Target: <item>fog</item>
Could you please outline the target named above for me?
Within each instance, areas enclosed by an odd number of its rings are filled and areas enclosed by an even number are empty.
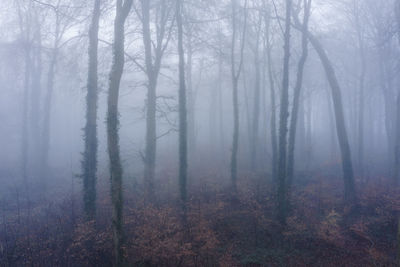
[[[5,0],[0,3],[0,214],[0,266],[348,266],[396,266],[399,262],[400,241],[397,229],[399,224],[400,134],[400,3],[394,0],[92,0]]]

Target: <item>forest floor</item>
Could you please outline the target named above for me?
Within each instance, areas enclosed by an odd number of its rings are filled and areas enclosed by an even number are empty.
[[[287,226],[282,229],[275,218],[276,204],[273,184],[265,181],[264,175],[243,174],[239,181],[237,198],[233,198],[226,186],[218,185],[211,177],[202,179],[199,185],[191,186],[186,222],[183,223],[176,200],[177,194],[166,189],[170,185],[162,187],[155,205],[143,203],[140,185],[125,188],[124,232],[125,240],[124,253],[129,266],[396,266],[397,219],[396,214],[399,209],[400,194],[387,186],[384,178],[363,184],[358,182],[359,205],[356,210],[350,210],[343,205],[342,181],[339,176],[332,177],[316,175],[309,175],[300,179],[293,189]],[[0,234],[0,266],[112,266],[112,253],[111,208],[108,190],[105,185],[99,185],[96,223],[83,221],[79,205],[81,195],[48,203],[42,201],[32,202],[28,205],[22,200],[7,202],[3,201]]]

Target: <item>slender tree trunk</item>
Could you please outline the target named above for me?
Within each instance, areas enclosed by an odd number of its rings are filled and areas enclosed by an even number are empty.
[[[351,157],[351,153],[349,144],[348,137],[345,125],[345,120],[343,110],[341,91],[339,84],[337,80],[335,72],[331,63],[325,51],[317,38],[315,38],[309,31],[308,33],[309,41],[313,46],[318,54],[325,70],[331,89],[334,110],[336,122],[336,127],[340,149],[341,151],[343,174],[345,193],[345,199],[347,203],[354,204],[357,202],[352,161]],[[297,24],[300,24],[297,19]]]
[[[396,117],[396,122],[395,153],[395,164],[394,181],[397,186],[399,184],[400,176],[400,90],[397,90],[397,96]],[[395,3],[396,16],[397,22],[397,30],[399,41],[399,45],[400,43],[400,1],[398,0]],[[400,216],[399,219],[399,233],[398,231],[399,236],[398,241],[399,241],[398,246],[399,246],[398,251],[398,255],[399,265],[400,263]]]
[[[379,47],[378,53],[379,55],[379,80],[384,100],[385,122],[385,128],[387,140],[388,151],[389,151],[388,155],[388,159],[389,165],[388,163],[389,174],[393,175],[393,155],[394,141],[395,137],[394,134],[395,132],[393,119],[395,116],[395,107],[394,109],[395,102],[394,98],[390,91],[391,89],[388,83],[388,78],[386,74],[387,69],[385,65],[386,59],[387,59],[386,52],[384,47]]]
[[[187,55],[186,70],[187,92],[187,102],[188,124],[188,144],[191,152],[190,155],[190,159],[192,160],[195,153],[196,136],[195,135],[195,94],[193,84],[193,57],[192,36],[191,29],[188,29],[187,36]]]
[[[218,155],[221,156],[223,152],[225,147],[224,130],[224,123],[223,125],[224,119],[223,105],[222,82],[222,78],[223,68],[222,70],[223,63],[222,52],[219,52],[218,63],[218,111],[219,117],[218,115],[219,123],[219,140],[220,142],[221,154]],[[221,49],[221,45],[222,41],[220,40],[219,39],[220,51]],[[220,39],[220,35],[219,33],[219,37]]]
[[[156,31],[155,30],[156,36],[154,43],[152,40],[150,10],[153,3],[151,0],[140,0],[141,4],[142,16],[141,15],[143,40],[145,55],[145,67],[144,69],[147,76],[147,94],[146,117],[146,144],[144,160],[144,168],[145,194],[146,199],[151,202],[155,200],[154,185],[156,161],[157,135],[156,120],[156,109],[157,97],[156,92],[163,54],[169,41],[170,36],[170,32],[166,34],[167,21],[169,17],[169,6],[167,1],[161,1],[159,11],[155,17]],[[163,42],[166,36],[166,43]]]
[[[395,142],[395,162],[394,179],[394,183],[397,187],[399,185],[400,169],[400,113],[400,92],[398,89],[397,95],[396,118],[396,130],[395,135],[396,133]],[[397,262],[399,266],[400,264],[400,214],[398,211],[397,213],[398,228],[397,231]],[[397,25],[397,30],[399,43],[400,45],[400,1],[398,0],[395,2],[395,6]]]
[[[107,140],[110,165],[111,197],[113,210],[112,219],[112,224],[115,260],[114,264],[117,266],[122,266],[123,260],[123,253],[122,249],[123,237],[122,221],[123,211],[122,180],[122,169],[120,157],[119,138],[118,130],[119,126],[118,109],[119,88],[124,66],[124,24],[132,5],[132,0],[124,0],[124,4],[122,0],[117,0],[116,5],[116,15],[114,25],[113,59],[112,67],[109,78],[108,106],[107,115]]]
[[[145,53],[146,74],[148,79],[147,90],[146,135],[146,148],[144,160],[144,177],[146,192],[146,198],[150,201],[154,201],[154,180],[155,172],[156,150],[156,103],[156,90],[158,74],[153,64],[152,53],[151,35],[150,28],[150,0],[142,0],[142,12],[143,34],[143,38]]]
[[[359,85],[359,102],[358,135],[358,164],[360,176],[363,177],[364,175],[364,93],[366,70],[366,61],[365,56],[364,45],[361,37],[359,32],[359,44],[360,48],[359,49],[360,53],[361,65],[361,71]]]
[[[22,139],[21,152],[22,174],[23,181],[25,184],[25,186],[28,186],[27,170],[28,166],[28,148],[29,144],[28,133],[28,116],[29,104],[28,104],[30,84],[31,68],[31,45],[28,40],[25,40],[24,47],[25,66],[24,75],[24,80],[22,104],[22,121],[21,119],[22,127]]]
[[[276,120],[276,109],[277,107],[276,102],[276,98],[274,78],[272,66],[272,60],[271,53],[272,47],[270,41],[270,16],[266,17],[267,37],[267,50],[268,72],[268,77],[270,86],[271,110],[271,119],[270,123],[271,123],[270,127],[271,133],[272,158],[272,176],[274,181],[277,182],[278,176],[277,177],[278,157],[277,137]]]
[[[83,169],[84,203],[84,208],[87,220],[91,220],[95,218],[96,210],[96,188],[97,156],[97,148],[98,144],[97,135],[97,112],[98,90],[98,76],[97,72],[98,66],[98,37],[100,13],[100,0],[94,0],[94,6],[92,15],[92,19],[89,31],[89,43],[88,54],[89,58],[88,67],[87,93],[86,100],[86,124],[84,130],[84,137],[85,145],[84,156],[82,164]]]
[[[312,125],[313,127],[312,120],[312,95],[310,91],[307,96],[307,100],[306,121],[306,154],[305,152],[306,160],[306,169],[309,173],[310,170],[310,166],[312,161],[313,156],[312,131]]]
[[[179,66],[179,178],[180,196],[181,204],[183,208],[184,214],[186,214],[187,188],[187,121],[186,96],[185,73],[184,51],[183,46],[183,31],[182,16],[183,0],[176,0],[176,18],[178,30],[178,44]]]
[[[260,65],[259,52],[259,48],[260,30],[258,30],[256,40],[256,45],[254,53],[255,76],[255,80],[253,100],[253,110],[251,134],[251,167],[252,171],[256,171],[257,155],[257,147],[259,144],[258,140],[260,109],[260,89],[261,85],[260,84],[261,74]],[[258,22],[261,24],[261,21]]]
[[[235,46],[237,30],[236,20],[237,4],[236,0],[231,0],[232,12],[232,26],[231,59],[232,90],[233,112],[233,117],[234,123],[233,130],[232,151],[230,164],[231,170],[231,175],[232,189],[235,194],[237,190],[237,159],[239,136],[239,115],[238,92],[238,83],[243,63],[243,58],[245,35],[246,31],[247,17],[247,11],[245,11],[245,18],[243,27],[243,31],[241,40],[240,59],[239,64],[236,70],[235,57]],[[244,7],[247,8],[247,0]]]
[[[289,72],[290,50],[290,40],[291,20],[292,0],[286,0],[286,15],[285,22],[284,45],[283,79],[282,86],[280,109],[279,141],[279,146],[278,185],[278,219],[282,225],[286,225],[287,207],[287,195],[286,197],[287,190],[286,186],[287,182],[287,146],[287,139],[289,108]]]
[[[39,157],[36,155],[40,154],[41,147],[40,146],[40,121],[41,117],[40,115],[41,93],[42,87],[41,89],[42,67],[42,46],[41,25],[36,15],[35,25],[36,29],[35,36],[35,46],[33,49],[33,59],[32,78],[31,80],[32,84],[30,118],[30,125],[32,141],[32,151],[35,153],[32,159],[32,172],[33,176],[38,180],[40,172]]]
[[[303,0],[304,10],[304,15],[302,33],[302,53],[298,64],[298,68],[296,84],[294,90],[294,95],[292,111],[290,123],[289,141],[288,150],[287,176],[288,184],[289,191],[293,181],[294,172],[295,147],[297,124],[300,102],[301,93],[303,80],[303,76],[305,64],[308,56],[308,35],[307,37],[308,29],[308,24],[310,13],[311,4],[311,0]]]
[[[47,186],[48,170],[48,159],[50,140],[50,125],[52,104],[54,87],[54,82],[57,62],[58,58],[60,35],[60,20],[59,15],[57,12],[56,14],[55,31],[54,42],[47,75],[47,90],[44,102],[44,112],[42,133],[41,152],[40,165],[42,184],[42,189],[45,193]]]

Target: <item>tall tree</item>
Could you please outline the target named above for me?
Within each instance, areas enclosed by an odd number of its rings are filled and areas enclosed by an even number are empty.
[[[253,48],[254,58],[255,75],[254,84],[253,107],[252,119],[250,144],[251,168],[253,171],[256,169],[257,155],[257,150],[259,130],[260,110],[261,81],[261,66],[259,48],[260,44],[262,21],[262,17],[261,12],[258,12],[258,16],[257,21],[255,24],[255,43]]]
[[[41,111],[40,109],[42,93],[42,85],[41,83],[43,67],[42,56],[42,25],[43,19],[41,15],[41,10],[38,5],[33,5],[33,22],[32,24],[35,30],[34,31],[32,53],[31,89],[30,106],[30,134],[32,138],[32,152],[36,154],[40,149],[40,131]],[[33,168],[31,172],[33,176],[37,179],[40,173],[39,167],[39,157],[32,157],[32,166]]]
[[[146,144],[144,160],[144,178],[146,186],[146,197],[150,200],[154,199],[154,181],[156,161],[156,148],[157,144],[156,127],[156,110],[157,100],[156,89],[163,56],[169,42],[171,35],[171,31],[173,23],[171,19],[172,9],[169,1],[158,1],[155,6],[156,7],[156,11],[154,24],[156,25],[155,30],[155,40],[152,40],[151,26],[151,6],[154,1],[148,0],[141,0],[141,10],[140,17],[142,24],[142,32],[145,54],[145,65],[144,69],[147,77],[147,94],[146,117]],[[139,15],[139,11],[135,8],[136,11]]]
[[[30,85],[32,62],[31,55],[32,51],[31,36],[31,18],[29,12],[24,12],[23,8],[18,0],[17,3],[17,8],[19,23],[20,33],[22,41],[22,45],[24,53],[24,76],[23,87],[22,108],[21,127],[22,125],[21,148],[21,162],[22,178],[26,186],[28,186],[27,176],[28,160],[28,147],[29,143],[28,134],[28,118],[29,102],[28,104],[29,97]]]
[[[178,44],[179,66],[179,178],[180,198],[184,213],[186,211],[187,191],[187,126],[186,94],[185,75],[185,63],[183,43],[183,25],[182,18],[183,0],[176,0],[176,19],[178,30]]]
[[[237,0],[231,0],[232,16],[232,24],[231,59],[231,74],[232,82],[233,112],[234,124],[232,146],[231,163],[230,161],[231,173],[231,180],[234,193],[237,191],[237,157],[239,137],[239,114],[238,91],[238,86],[240,75],[242,70],[243,62],[243,57],[245,42],[247,22],[247,0],[246,0],[244,9],[244,17],[243,30],[241,34],[240,51],[239,65],[236,68],[236,59],[235,55],[236,51],[236,37],[238,29],[237,28]]]
[[[57,61],[58,61],[59,48],[62,36],[61,25],[61,15],[59,11],[58,6],[53,6],[52,9],[54,10],[55,18],[55,27],[53,44],[51,50],[49,65],[47,74],[46,87],[46,93],[44,103],[43,124],[42,129],[42,133],[40,161],[40,167],[43,185],[43,189],[46,190],[47,178],[49,146],[50,144],[50,124],[53,95]],[[58,5],[61,3],[58,1]]]
[[[287,173],[288,187],[289,191],[293,180],[294,170],[294,166],[295,144],[297,124],[298,119],[301,93],[302,86],[303,80],[303,76],[305,64],[308,56],[308,25],[310,13],[311,4],[311,0],[303,0],[304,11],[304,15],[302,29],[302,51],[298,66],[295,88],[294,89],[294,94],[292,110],[290,122],[288,152]]]
[[[96,183],[97,161],[97,147],[98,143],[97,136],[97,112],[98,90],[98,40],[100,11],[100,4],[101,0],[94,0],[94,4],[91,23],[89,30],[89,41],[88,54],[89,58],[88,67],[87,92],[86,101],[86,124],[84,130],[84,135],[85,147],[82,165],[83,169],[84,203],[84,209],[88,220],[94,219],[96,210]]]
[[[118,104],[120,83],[124,67],[124,55],[125,51],[124,46],[125,33],[124,32],[124,25],[132,5],[132,0],[116,0],[116,12],[114,24],[113,58],[113,61],[109,77],[108,105],[107,116],[107,136],[108,152],[110,164],[111,195],[113,211],[112,218],[112,224],[115,260],[114,264],[117,266],[122,266],[123,260],[122,241],[123,235],[122,222],[123,210],[122,181],[122,169],[120,157],[119,136],[118,130],[119,126],[118,109]]]
[[[74,16],[76,16],[78,9],[72,3],[64,2],[61,0],[57,0],[55,5],[38,1],[42,5],[51,10],[54,15],[54,28],[52,44],[51,48],[50,48],[48,68],[46,80],[46,91],[43,106],[43,117],[41,137],[41,148],[39,162],[43,186],[43,190],[46,191],[47,178],[48,174],[48,158],[50,145],[51,129],[51,120],[54,90],[57,66],[61,47],[67,43],[62,41],[66,32],[75,22]]]
[[[359,98],[358,125],[358,167],[361,178],[364,176],[364,105],[364,96],[366,72],[366,59],[364,30],[363,25],[361,21],[361,9],[359,0],[353,0],[355,25],[357,37],[358,47],[360,62],[360,67],[361,67],[359,79],[359,89],[358,100]]]
[[[271,114],[270,127],[271,135],[272,157],[272,176],[274,181],[276,181],[278,177],[277,176],[278,151],[277,144],[276,116],[276,110],[277,106],[276,103],[274,75],[273,72],[271,50],[272,50],[271,37],[271,18],[269,9],[265,7],[264,8],[266,12],[264,16],[264,21],[266,29],[265,39],[264,44],[266,50],[267,56],[267,65],[268,77],[270,89],[270,102]]]
[[[355,204],[357,200],[354,178],[353,166],[351,157],[351,153],[345,122],[342,99],[341,89],[331,62],[319,40],[308,30],[308,39],[316,51],[321,61],[325,71],[331,90],[334,111],[335,115],[336,129],[341,153],[345,195],[345,201],[350,204]],[[294,16],[296,26],[299,31],[302,27],[298,17]]]
[[[396,132],[395,157],[395,165],[394,180],[395,184],[399,185],[400,175],[400,90],[397,90],[397,97],[396,118]],[[399,45],[400,43],[400,1],[398,0],[396,1],[395,2],[395,7],[397,26],[397,31]],[[399,221],[399,242],[398,246],[399,246],[398,252],[399,262],[400,264],[400,219]]]
[[[289,105],[289,72],[290,50],[290,40],[291,22],[292,0],[286,0],[286,14],[285,21],[284,44],[283,76],[281,95],[280,110],[279,133],[279,145],[278,184],[278,219],[282,225],[286,224],[287,208],[286,192],[287,174],[287,135],[288,127]]]

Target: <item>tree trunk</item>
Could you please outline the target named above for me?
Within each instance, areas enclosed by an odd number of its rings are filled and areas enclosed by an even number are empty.
[[[42,189],[45,193],[47,186],[48,166],[48,158],[50,139],[50,128],[51,112],[53,96],[55,75],[58,58],[60,35],[60,20],[59,15],[56,11],[55,33],[54,40],[47,78],[47,90],[44,103],[44,113],[42,135],[40,165],[42,184]]]
[[[325,70],[331,89],[333,104],[336,122],[336,127],[339,144],[341,152],[343,173],[344,184],[345,192],[345,201],[351,204],[355,204],[357,200],[354,178],[352,161],[351,158],[351,153],[345,123],[342,100],[341,91],[339,84],[337,80],[335,72],[331,63],[325,51],[317,38],[316,38],[308,31],[308,37],[310,42],[313,46],[318,54]]]
[[[308,24],[310,13],[311,4],[311,0],[303,0],[304,8],[304,16],[302,30],[302,53],[298,64],[298,68],[296,84],[294,90],[294,95],[292,111],[290,123],[289,141],[288,150],[287,176],[288,184],[289,191],[293,181],[294,172],[295,147],[297,124],[300,103],[301,89],[302,91],[303,76],[305,64],[308,56],[308,38],[307,34],[308,30]]]
[[[155,23],[157,24],[156,39],[153,44],[151,37],[150,16],[151,4],[151,0],[141,0],[141,4],[142,16],[141,15],[143,40],[145,55],[145,67],[144,69],[147,76],[147,94],[146,117],[146,144],[144,160],[144,166],[145,196],[148,201],[154,201],[155,196],[154,191],[154,186],[156,159],[157,138],[156,117],[156,111],[157,97],[156,93],[157,85],[163,54],[168,43],[170,35],[168,32],[166,43],[163,42],[165,36],[169,11],[167,1],[161,1],[160,13],[156,17]],[[158,17],[160,21],[156,21]]]
[[[190,159],[193,160],[195,153],[196,144],[195,127],[195,91],[193,85],[193,57],[192,36],[191,29],[188,29],[187,36],[187,55],[186,70],[187,92],[187,98],[188,128],[188,142],[190,150]]]
[[[265,17],[265,22],[267,30],[267,50],[268,72],[268,76],[270,87],[271,109],[271,119],[270,123],[271,123],[270,127],[271,133],[272,158],[272,173],[273,181],[276,182],[278,178],[277,174],[278,160],[277,134],[276,123],[276,108],[277,108],[276,104],[274,76],[273,74],[271,53],[272,47],[270,41],[270,17],[269,15]]]
[[[31,68],[31,45],[26,37],[24,45],[25,66],[24,75],[23,97],[22,100],[22,141],[21,148],[22,178],[24,183],[27,188],[28,186],[27,170],[28,166],[28,148],[29,144],[28,135],[28,113],[29,107],[28,103],[29,95],[30,84]]]
[[[154,180],[155,172],[156,150],[156,90],[158,73],[155,73],[155,69],[153,65],[151,40],[150,23],[150,0],[141,1],[142,5],[142,16],[143,34],[143,38],[145,53],[145,58],[146,72],[148,80],[147,89],[146,135],[146,147],[144,161],[144,177],[146,192],[146,198],[150,201],[154,201]]]
[[[123,4],[121,0],[117,0],[116,7],[116,15],[114,25],[113,61],[109,79],[108,107],[107,116],[107,140],[110,165],[111,197],[113,210],[112,219],[112,225],[114,246],[115,266],[122,266],[123,261],[122,240],[123,236],[122,225],[123,208],[122,187],[122,168],[120,158],[119,138],[118,129],[119,125],[118,110],[118,103],[120,82],[123,73],[124,61],[124,24],[132,5],[132,0],[125,0]]]
[[[256,170],[257,158],[257,146],[259,145],[258,138],[259,127],[260,107],[260,82],[261,76],[260,69],[259,48],[260,30],[257,30],[256,45],[254,53],[255,75],[255,80],[253,100],[253,110],[251,134],[251,170],[254,171]],[[261,24],[261,21],[258,23]]]
[[[397,186],[399,184],[400,176],[400,90],[397,90],[397,96],[396,117],[396,127],[395,148],[395,164],[394,181]],[[397,30],[399,41],[399,45],[400,43],[400,1],[396,1],[395,5],[397,24]],[[400,264],[400,216],[399,218],[399,246],[398,250],[399,262]]]
[[[359,173],[362,178],[364,175],[364,90],[366,70],[366,63],[364,47],[361,36],[359,36],[359,40],[361,65],[361,71],[359,85],[359,105],[358,132],[358,163]]]
[[[291,19],[292,0],[286,0],[286,17],[285,22],[284,45],[283,79],[282,86],[280,109],[279,141],[279,146],[278,185],[278,219],[282,225],[286,225],[287,208],[286,189],[287,177],[287,172],[286,168],[287,164],[287,139],[289,108],[289,71],[290,49],[290,41]]]
[[[32,144],[32,149],[33,153],[32,164],[32,176],[38,179],[40,174],[40,165],[38,154],[40,155],[40,149],[41,151],[40,142],[40,118],[41,91],[42,65],[42,46],[41,25],[37,16],[35,16],[35,24],[36,29],[35,34],[35,46],[33,47],[32,70],[32,76],[31,83],[32,81],[31,98],[30,121]]]
[[[86,124],[84,130],[84,137],[85,145],[84,156],[82,164],[83,169],[84,203],[84,208],[87,220],[91,220],[95,218],[96,210],[96,183],[97,161],[97,148],[98,144],[97,135],[97,112],[98,88],[98,39],[100,12],[100,0],[94,0],[94,6],[91,24],[89,30],[89,43],[88,54],[89,58],[88,67],[87,93],[86,100]]]
[[[231,0],[232,12],[232,27],[231,60],[232,89],[233,113],[233,118],[234,122],[233,131],[232,150],[230,163],[231,171],[231,175],[232,189],[235,194],[237,190],[237,157],[239,137],[239,115],[238,92],[238,83],[243,63],[243,58],[245,35],[246,31],[247,17],[247,11],[245,11],[245,18],[243,27],[243,31],[241,40],[240,59],[237,71],[235,65],[235,44],[237,31],[236,24],[236,12],[237,4],[236,0]],[[247,0],[244,7],[247,8]]]
[[[187,187],[186,189],[187,181],[187,120],[186,97],[185,72],[184,52],[183,45],[183,34],[182,13],[182,9],[183,5],[182,0],[176,0],[176,18],[178,30],[178,44],[179,66],[179,176],[180,198],[184,213],[184,215],[186,210],[187,192]]]

